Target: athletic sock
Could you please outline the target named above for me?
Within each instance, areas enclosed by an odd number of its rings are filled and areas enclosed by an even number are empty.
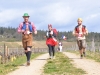
[[[32,51],[28,51],[26,54],[27,60],[27,62],[30,62],[31,52]]]
[[[83,52],[85,58],[86,55],[86,54],[87,53]]]
[[[85,52],[82,53],[85,54]]]
[[[83,58],[83,55],[81,55],[81,58]]]

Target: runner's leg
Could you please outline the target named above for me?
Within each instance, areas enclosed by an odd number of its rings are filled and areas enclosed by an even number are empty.
[[[80,55],[82,59],[83,57],[83,53],[82,44],[82,40],[77,40],[77,42],[79,49]]]
[[[30,62],[31,52],[31,47],[27,47],[28,52],[27,53],[27,62]]]
[[[29,67],[30,63],[31,53],[32,43],[32,39],[30,38],[31,39],[27,41],[27,64]]]
[[[84,40],[82,40],[82,44],[83,50],[83,55],[86,56],[86,49],[85,51],[86,47],[86,41]]]
[[[31,52],[32,51],[28,51],[27,54],[27,64],[29,67],[30,64]]]
[[[51,59],[52,53],[52,46],[48,44],[49,51],[49,55]]]
[[[55,46],[52,46],[52,48],[53,58],[55,55]]]

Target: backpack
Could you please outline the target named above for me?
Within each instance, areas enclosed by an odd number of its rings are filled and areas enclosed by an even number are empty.
[[[78,26],[79,28],[78,24],[75,28],[75,33],[79,33],[79,29]],[[85,28],[87,27],[84,25],[82,25],[82,32],[86,32]]]
[[[53,29],[54,34],[55,38],[58,34],[58,31],[55,29]]]
[[[28,26],[31,33],[33,31],[32,26],[30,21]],[[26,30],[26,25],[24,21],[23,24],[22,30]]]

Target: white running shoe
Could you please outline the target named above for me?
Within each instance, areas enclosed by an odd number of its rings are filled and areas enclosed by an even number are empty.
[[[49,56],[49,59],[52,59],[52,56]]]

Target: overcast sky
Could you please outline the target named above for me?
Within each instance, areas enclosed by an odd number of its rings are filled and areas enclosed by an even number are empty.
[[[29,13],[30,17],[30,21],[34,22],[34,23],[38,30],[39,29],[46,30],[48,24],[52,24],[54,28],[58,29],[56,30],[65,31],[69,31],[74,29],[74,28],[77,24],[77,18],[81,17],[83,20],[83,24],[87,26],[87,28],[91,33],[91,31],[94,32],[100,32],[100,0],[0,0],[0,26],[9,27],[7,26],[18,27],[20,22],[23,22],[23,18],[22,17],[24,13]]]

